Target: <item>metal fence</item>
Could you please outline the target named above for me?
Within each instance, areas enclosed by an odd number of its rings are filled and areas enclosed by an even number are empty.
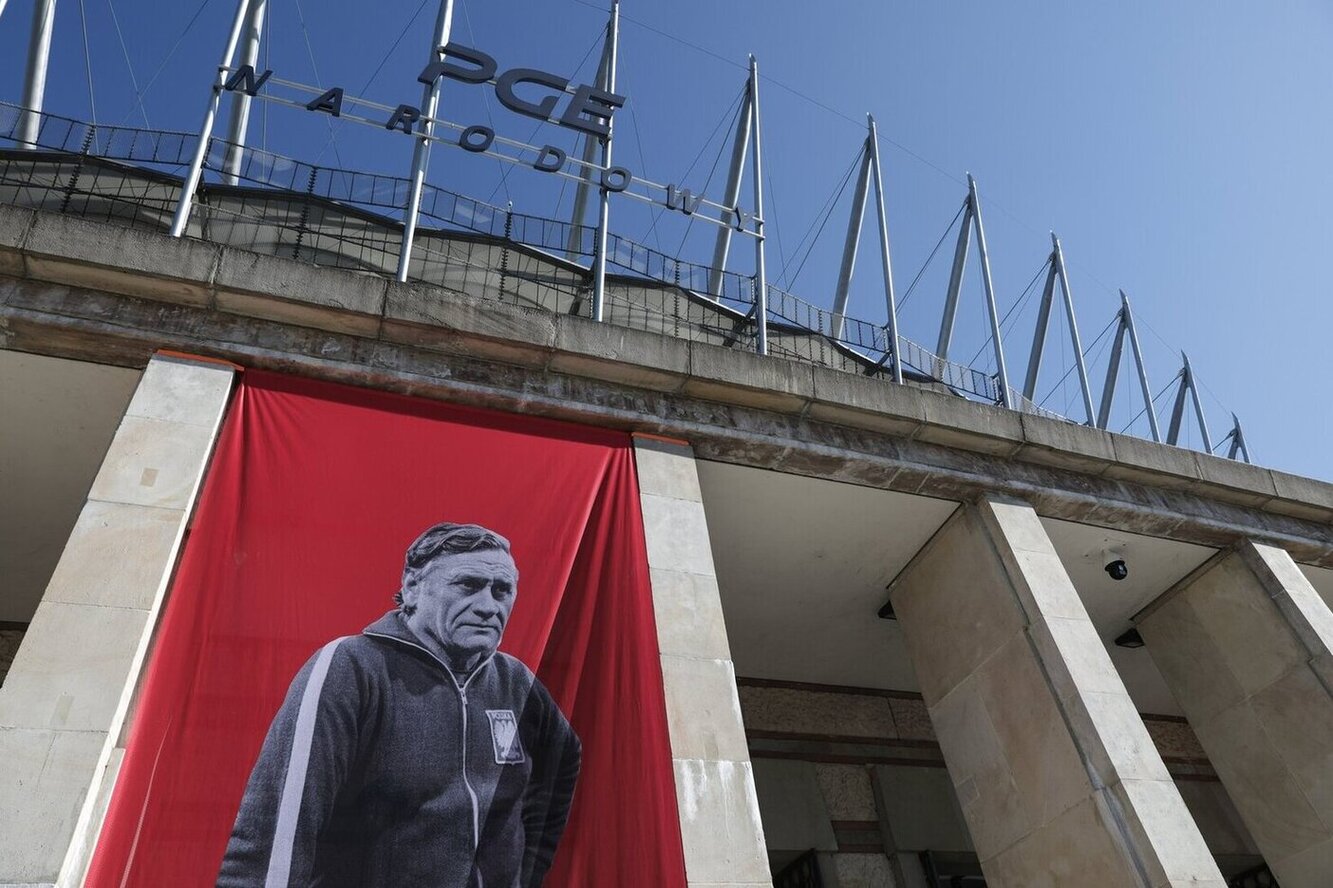
[[[238,248],[329,266],[391,276],[396,271],[410,182],[404,177],[318,166],[248,146],[235,176],[223,171],[228,142],[212,139],[205,154],[205,170],[186,234]],[[168,229],[184,174],[198,143],[194,134],[97,125],[43,113],[34,144],[17,145],[21,108],[0,102],[0,140],[17,146],[0,152],[0,202],[159,231]],[[519,213],[427,184],[408,279],[521,306],[587,316],[591,313],[591,260],[595,228]],[[754,349],[757,331],[755,278],[683,260],[612,233],[608,238],[605,319],[612,323],[729,347]],[[865,375],[890,375],[893,357],[886,326],[835,314],[771,284],[768,289],[768,343],[771,354]],[[1001,402],[995,376],[940,358],[908,338],[898,337],[898,356],[907,377],[936,383],[965,396],[992,403]],[[1011,392],[1010,404],[1020,410],[1062,419]]]
[[[818,853],[813,849],[801,855],[775,875],[773,880],[774,888],[823,888],[824,884],[819,866]]]

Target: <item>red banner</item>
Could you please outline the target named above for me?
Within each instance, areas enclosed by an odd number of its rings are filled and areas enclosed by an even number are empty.
[[[685,886],[684,869],[632,446],[625,434],[248,371],[232,402],[135,707],[130,739],[87,883],[100,888],[230,885],[524,886],[563,886]]]

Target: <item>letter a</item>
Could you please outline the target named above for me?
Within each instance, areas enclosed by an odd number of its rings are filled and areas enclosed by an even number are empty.
[[[340,117],[344,89],[335,87],[328,90],[306,105],[307,110],[314,111],[320,111],[328,113],[335,117]]]

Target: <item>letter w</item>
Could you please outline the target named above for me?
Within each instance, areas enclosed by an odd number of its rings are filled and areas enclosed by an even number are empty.
[[[694,196],[689,189],[677,189],[676,185],[672,184],[667,186],[667,205],[669,209],[682,211],[685,215],[692,215],[697,209],[703,199],[703,195]]]
[[[234,91],[239,87],[249,96],[254,97],[274,72],[268,69],[256,78],[256,71],[252,65],[243,65],[234,72],[224,84],[224,90],[229,91]]]

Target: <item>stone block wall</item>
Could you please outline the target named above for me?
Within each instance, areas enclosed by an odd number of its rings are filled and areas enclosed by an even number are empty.
[[[161,355],[149,362],[118,429],[0,691],[0,885],[79,885],[123,753],[124,731],[133,695],[233,381],[234,367],[220,362]]]

